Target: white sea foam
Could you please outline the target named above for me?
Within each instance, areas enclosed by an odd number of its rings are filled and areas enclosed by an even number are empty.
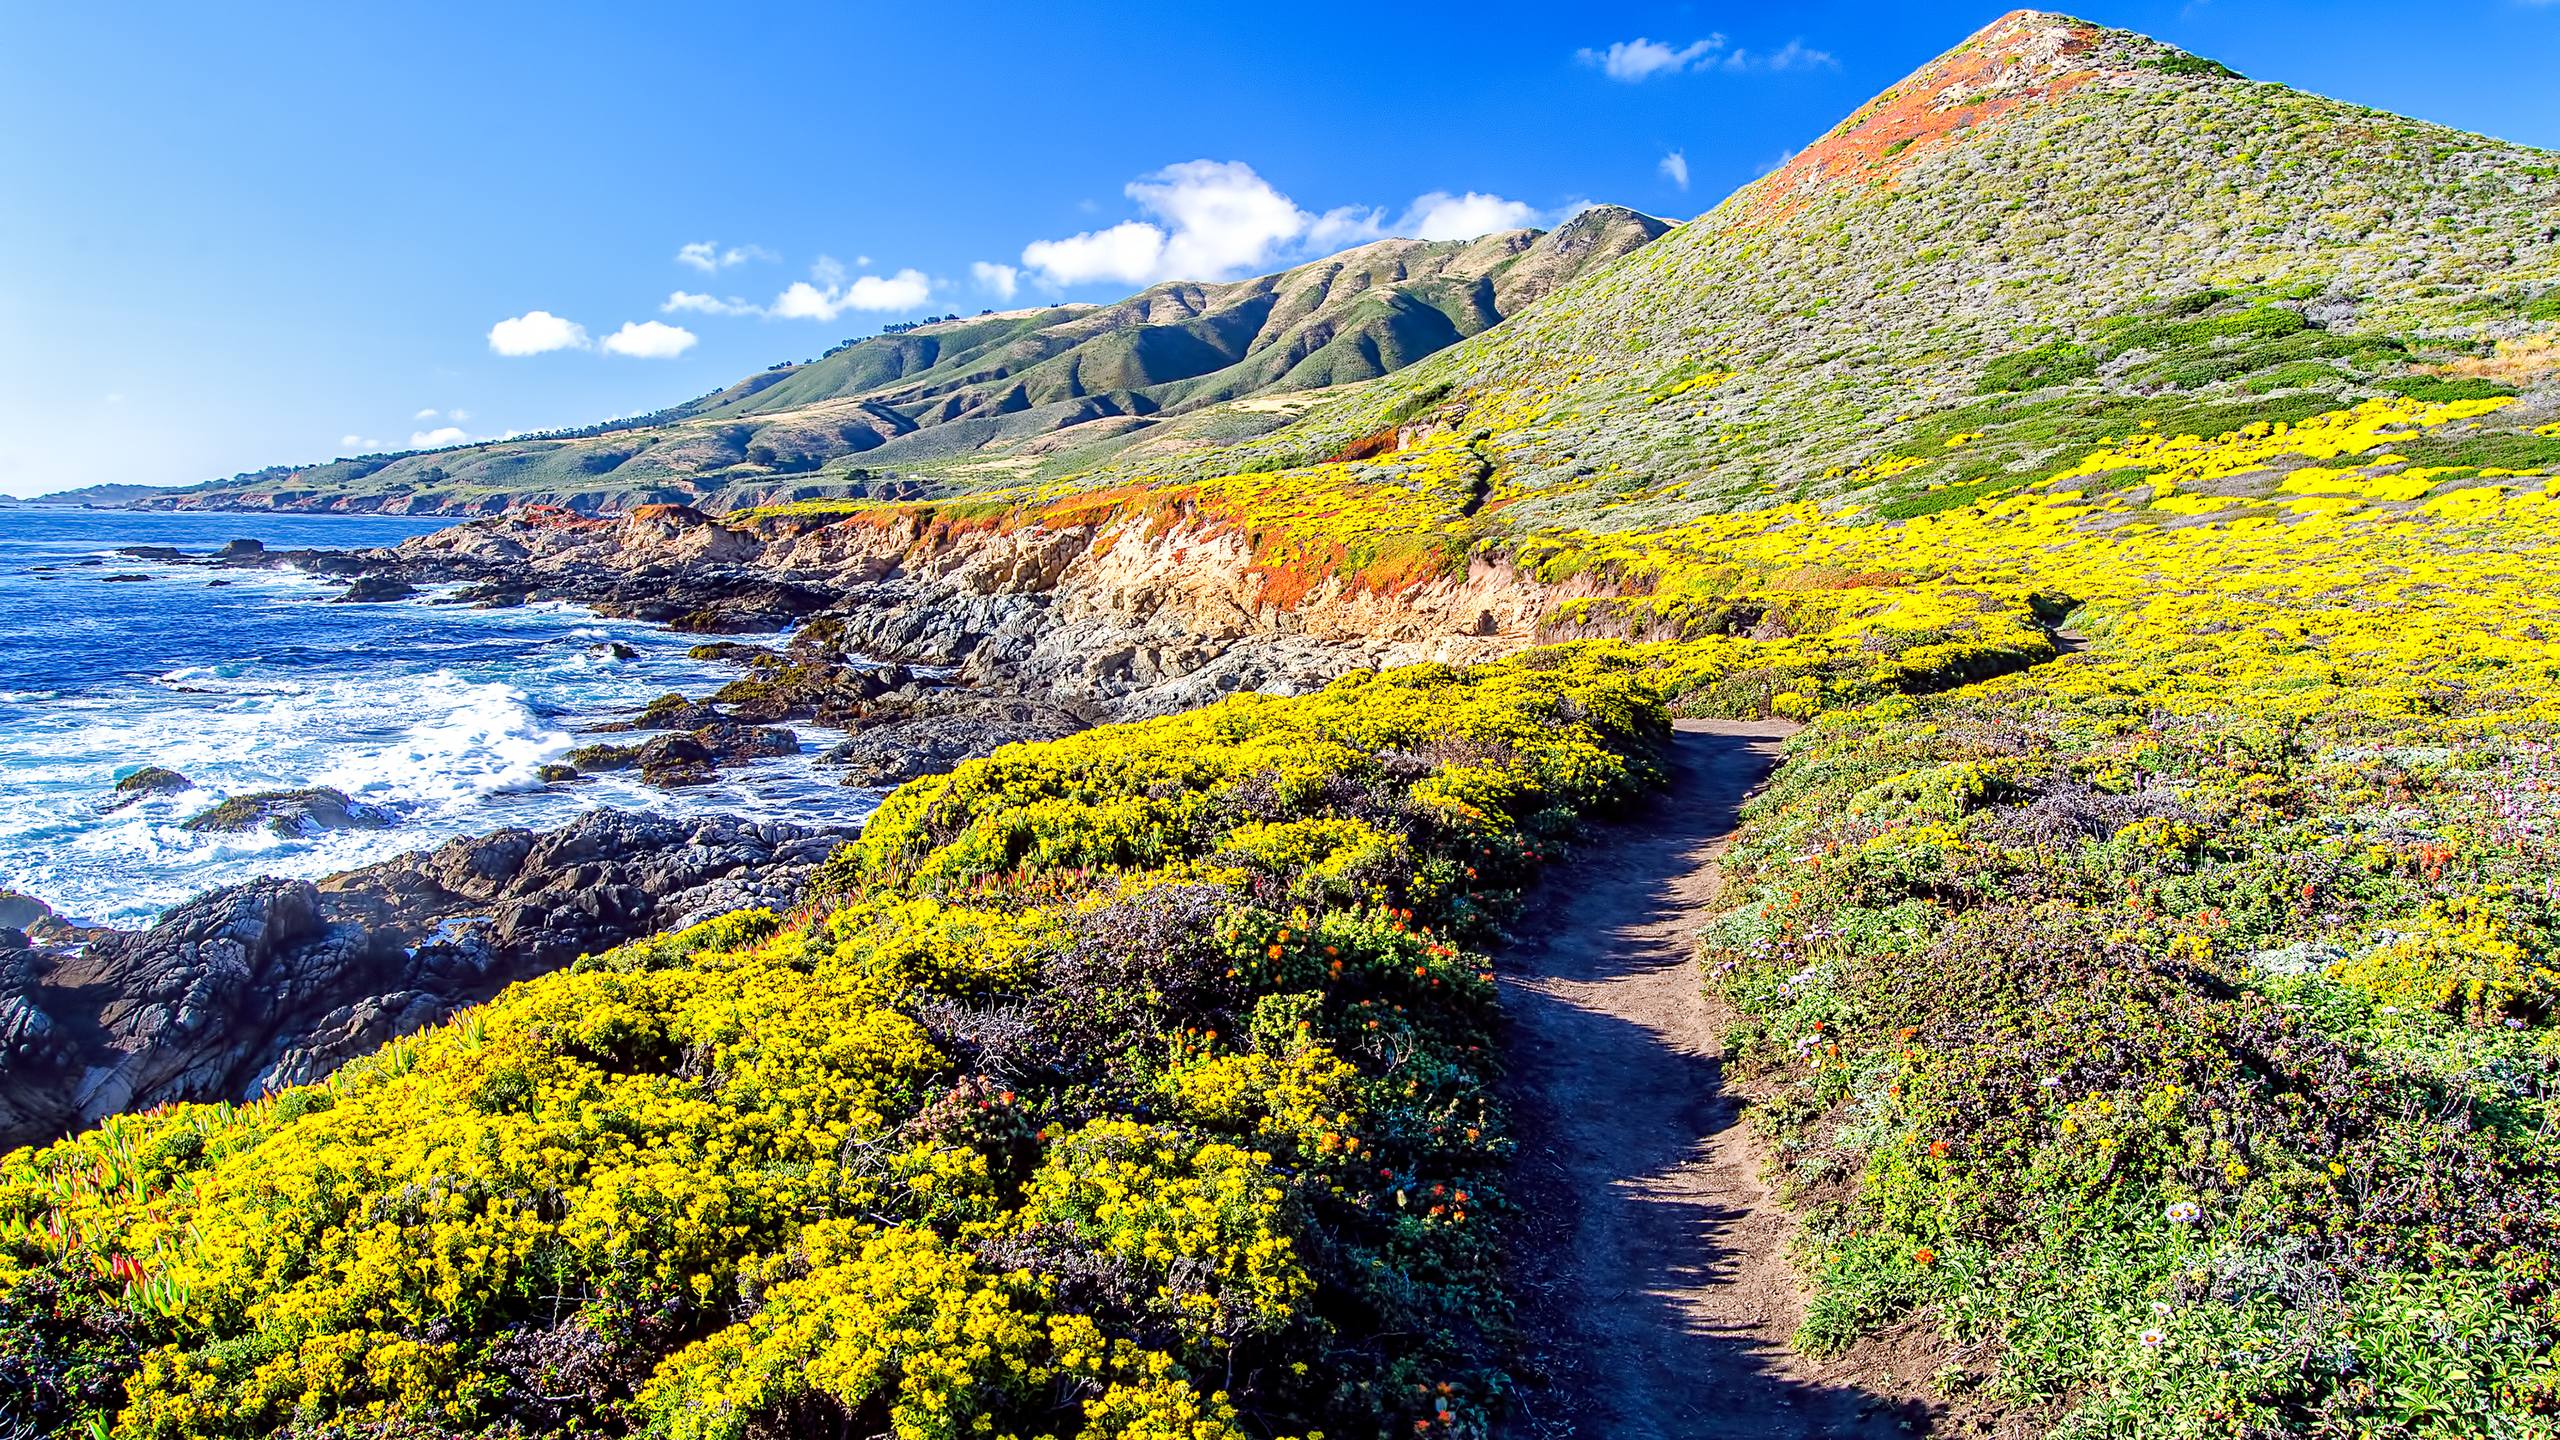
[[[705,694],[733,672],[687,658],[684,638],[554,602],[493,611],[422,605],[315,607],[310,596],[344,582],[285,571],[233,571],[213,610],[189,612],[180,593],[113,595],[151,630],[100,625],[95,646],[76,655],[78,685],[46,690],[54,676],[0,694],[9,711],[0,728],[0,886],[28,892],[82,918],[131,925],[203,891],[265,874],[316,877],[502,826],[553,827],[597,806],[821,823],[856,821],[872,802],[814,765],[827,737],[813,732],[811,752],[726,771],[715,783],[668,794],[621,773],[546,787],[537,772],[577,743],[577,731],[669,691]],[[226,797],[327,784],[397,817],[394,827],[296,836],[191,833],[183,823]],[[178,770],[195,783],[189,791],[116,803],[114,779],[146,764]],[[163,616],[194,621],[194,631],[156,629]],[[120,645],[124,635],[158,637],[158,643]],[[628,660],[610,653],[615,641],[635,648]]]
[[[534,787],[541,765],[556,760],[572,746],[570,734],[539,719],[522,692],[501,683],[469,683],[441,669],[405,684],[408,713],[422,716],[389,745],[346,747],[313,774],[313,783],[335,787],[362,801],[404,807],[455,808],[495,793]]]

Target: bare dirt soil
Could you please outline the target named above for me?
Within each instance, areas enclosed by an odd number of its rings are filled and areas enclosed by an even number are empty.
[[[1803,1286],[1786,1253],[1794,1225],[1760,1177],[1765,1157],[1724,1085],[1693,950],[1694,935],[1714,912],[1720,879],[1714,863],[1745,799],[1775,765],[1786,724],[1682,721],[1675,739],[1673,784],[1649,809],[1605,831],[1531,896],[1519,937],[1498,968],[1511,1032],[1507,1089],[1522,1139],[1513,1188],[1522,1207],[1513,1256],[1524,1331],[1547,1385],[1527,1393],[1504,1433],[1518,1440],[1580,1435],[1618,1440],[1685,1440],[1689,1437],[1902,1437],[1926,1428],[1926,1414],[1798,1357],[1787,1344],[1802,1318]]]

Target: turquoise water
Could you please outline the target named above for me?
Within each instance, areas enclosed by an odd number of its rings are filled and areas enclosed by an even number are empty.
[[[803,728],[805,753],[727,771],[721,783],[668,795],[614,775],[559,788],[538,784],[536,769],[581,742],[580,730],[672,690],[702,695],[736,673],[686,658],[686,638],[558,604],[488,612],[418,600],[382,605],[326,605],[343,584],[281,571],[208,571],[114,557],[117,546],[166,545],[197,553],[242,536],[279,548],[360,548],[397,543],[438,523],[384,518],[169,514],[0,507],[0,883],[89,921],[133,925],[206,889],[265,874],[314,877],[505,825],[554,826],[593,806],[848,824],[869,810],[873,797],[833,785],[810,761],[833,733]],[[284,837],[191,835],[178,822],[233,794],[328,785],[397,816],[392,829]],[[113,780],[146,763],[182,771],[198,789],[122,809],[108,808]],[[617,660],[608,647],[618,640],[637,655]]]

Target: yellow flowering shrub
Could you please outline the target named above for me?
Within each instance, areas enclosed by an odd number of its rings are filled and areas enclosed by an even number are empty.
[[[2546,939],[2518,927],[2508,895],[2494,891],[2430,901],[2391,938],[2362,954],[2330,965],[2328,975],[2390,1004],[2484,1019],[2551,1009],[2560,999],[2560,967]]]
[[[1195,1343],[1286,1327],[1315,1288],[1300,1256],[1299,1220],[1270,1154],[1221,1142],[1201,1143],[1178,1132],[1122,1120],[1097,1120],[1061,1140],[1027,1185],[1018,1223],[1028,1226],[1064,1226],[1108,1254],[1133,1263],[1156,1284],[1154,1294],[1180,1333]]]
[[[72,1418],[141,1436],[248,1435],[359,1425],[715,1436],[851,1423],[900,1434],[1235,1435],[1238,1410],[1203,1377],[1250,1376],[1252,1405],[1307,1430],[1487,1406],[1498,1384],[1478,1338],[1500,1313],[1492,1250],[1473,1211],[1442,1212],[1417,1233],[1393,1198],[1418,1188],[1491,1196],[1502,1133],[1487,1081],[1493,1000],[1483,958],[1469,953],[1574,821],[1656,778],[1662,708],[1635,665],[1599,654],[1522,665],[1358,675],[1306,698],[1241,697],[1200,712],[1007,751],[902,790],[830,868],[823,912],[791,922],[753,911],[588,958],[280,1097],[134,1116],[0,1162],[0,1318],[53,1346],[94,1333],[128,1337]],[[1381,1328],[1399,1336],[1371,1362],[1310,1368],[1298,1357]]]
[[[977,1421],[1050,1379],[1049,1330],[1040,1317],[1036,1290],[993,1275],[928,1232],[900,1229],[872,1236],[845,1222],[823,1222],[802,1232],[807,1272],[772,1285],[755,1315],[672,1356],[636,1401],[657,1432],[675,1440],[737,1440],[812,1394],[858,1410],[877,1401],[896,1440],[951,1440],[983,1432]]]

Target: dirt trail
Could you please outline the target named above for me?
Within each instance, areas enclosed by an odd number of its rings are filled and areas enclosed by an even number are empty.
[[[1647,811],[1607,832],[1532,895],[1521,935],[1503,964],[1502,999],[1512,1024],[1508,1089],[1523,1141],[1513,1185],[1526,1215],[1515,1274],[1534,1357],[1552,1384],[1529,1394],[1505,1433],[1519,1440],[1569,1435],[1641,1440],[1734,1437],[1904,1436],[1912,1432],[1885,1400],[1821,1378],[1786,1343],[1801,1319],[1801,1285],[1784,1252],[1793,1227],[1759,1178],[1761,1158],[1721,1082],[1691,943],[1714,909],[1719,877],[1712,863],[1748,794],[1775,765],[1783,723],[1680,722],[1671,790]]]

